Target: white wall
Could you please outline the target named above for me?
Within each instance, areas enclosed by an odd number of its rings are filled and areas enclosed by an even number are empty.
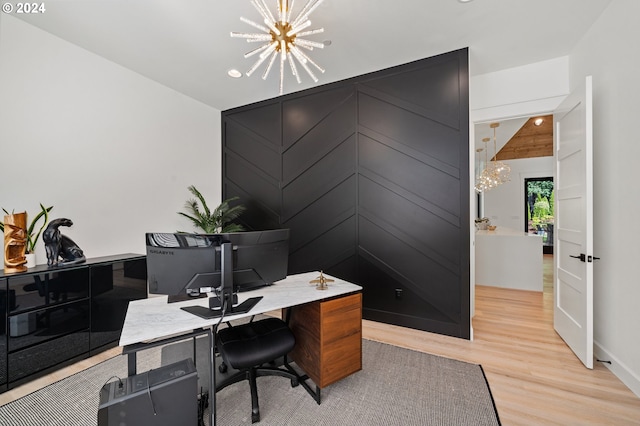
[[[36,214],[40,202],[54,207],[50,218],[66,217],[74,221],[74,226],[60,229],[83,249],[87,258],[129,252],[144,253],[144,232],[151,231],[193,230],[187,222],[176,214],[190,196],[187,186],[195,184],[215,207],[220,200],[221,182],[220,111],[187,97],[10,16],[1,13],[0,27],[0,208]],[[39,263],[47,263],[41,239],[36,250]]]
[[[614,0],[575,48],[570,57],[570,81],[572,85],[582,83],[587,75],[593,75],[594,107],[594,255],[602,258],[594,264],[594,332],[596,358],[611,360],[611,365],[605,364],[640,397],[640,340],[637,335],[640,328],[640,281],[637,263],[640,258],[640,233],[637,228],[640,201],[638,160],[640,156],[640,138],[637,127],[640,95],[640,56],[636,45],[640,37],[640,28],[636,22],[640,12],[640,3],[636,0]]]
[[[485,217],[490,218],[492,224],[500,227],[509,228],[524,232],[525,211],[524,210],[524,179],[535,177],[552,177],[554,172],[554,157],[541,157],[537,158],[510,160],[504,160],[503,162],[511,167],[510,181],[503,184],[495,188],[483,193],[484,201],[484,209]]]
[[[554,110],[569,93],[568,74],[569,64],[567,56],[491,73],[474,76],[470,80],[470,120],[474,123],[519,117],[526,117],[550,112]]]

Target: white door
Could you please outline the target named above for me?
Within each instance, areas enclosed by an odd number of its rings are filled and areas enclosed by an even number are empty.
[[[556,165],[554,184],[555,192],[555,221],[554,262],[555,272],[554,295],[554,328],[587,368],[593,368],[593,245],[592,227],[593,225],[592,178],[592,83],[590,75],[583,85],[570,94],[554,113],[554,142]]]

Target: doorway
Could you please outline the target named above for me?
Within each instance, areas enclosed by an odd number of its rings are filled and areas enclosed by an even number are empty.
[[[526,185],[525,180],[538,181],[550,181],[544,184],[542,193],[549,203],[547,213],[553,212],[553,191],[554,185],[553,176],[554,152],[539,152],[532,151],[532,155],[515,158],[497,158],[508,163],[512,168],[510,181],[485,194],[473,192],[472,213],[477,217],[485,216],[490,218],[500,232],[513,232],[521,235],[522,230],[528,233],[529,218]],[[484,148],[482,139],[494,135],[489,133],[491,123],[500,122],[497,147],[498,153],[511,140],[517,140],[514,136],[530,121],[535,121],[535,118],[543,117],[552,124],[552,116],[549,112],[541,115],[499,116],[485,116],[480,119],[472,121],[473,137],[469,152],[470,156],[478,156],[479,149]],[[543,270],[542,295],[545,302],[545,309],[553,304],[553,226],[545,226],[540,231],[546,233],[547,246],[543,248],[543,258],[540,266]],[[471,307],[475,310],[475,273],[476,267],[475,262],[472,268],[474,280],[471,289]],[[483,165],[473,162],[473,177]],[[532,147],[534,142],[538,142],[543,138],[537,137],[527,145]],[[494,202],[500,204],[500,210],[496,211]],[[473,258],[475,261],[475,245],[473,245]],[[514,289],[507,288],[502,291],[509,292]],[[532,136],[526,132],[520,136]],[[546,218],[549,223],[552,218]],[[551,142],[553,137],[551,132]]]
[[[524,178],[524,231],[531,235],[540,235],[543,240],[543,254],[553,254],[554,226],[554,218],[553,214],[554,210],[554,194],[553,177]]]

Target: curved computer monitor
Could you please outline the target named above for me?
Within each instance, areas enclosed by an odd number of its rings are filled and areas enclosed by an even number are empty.
[[[225,272],[221,257],[223,243],[228,243],[232,250],[232,262],[227,264],[233,269],[231,274],[234,292],[243,291],[271,284],[276,281],[286,278],[287,274],[289,247],[289,229],[253,231],[219,234],[157,233],[146,233],[147,270],[149,293],[169,295],[169,301],[181,300],[219,290],[222,283],[222,277]]]

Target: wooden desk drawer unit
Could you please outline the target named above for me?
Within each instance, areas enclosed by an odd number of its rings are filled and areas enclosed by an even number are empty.
[[[296,345],[290,355],[291,359],[310,377],[319,389],[336,382],[349,375],[362,369],[362,293],[358,293],[327,300],[308,303],[292,309],[289,324],[296,338]]]

